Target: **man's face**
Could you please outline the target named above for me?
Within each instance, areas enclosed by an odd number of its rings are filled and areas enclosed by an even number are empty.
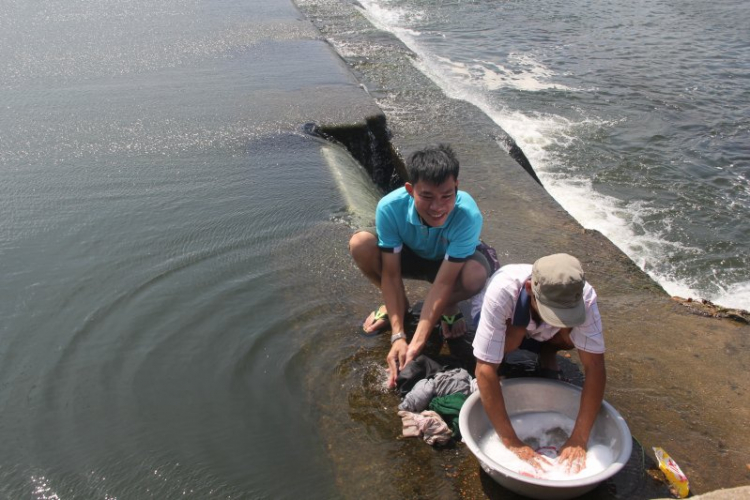
[[[531,312],[532,317],[537,324],[539,324],[543,321],[539,312],[537,303],[536,298],[533,293],[532,288],[531,281],[527,280],[525,283],[526,291],[530,298]]]
[[[444,224],[455,205],[458,182],[452,175],[449,179],[438,185],[428,182],[420,180],[416,184],[406,183],[405,186],[408,192],[413,196],[415,203],[415,208],[426,224],[430,226],[440,226]]]

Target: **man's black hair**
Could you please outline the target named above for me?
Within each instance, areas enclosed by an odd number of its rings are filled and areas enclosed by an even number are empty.
[[[406,162],[407,170],[411,184],[415,184],[420,180],[437,185],[441,184],[453,176],[454,180],[458,180],[459,166],[459,162],[454,152],[450,146],[446,144],[440,144],[436,146],[430,146],[420,150],[416,151],[409,155]]]

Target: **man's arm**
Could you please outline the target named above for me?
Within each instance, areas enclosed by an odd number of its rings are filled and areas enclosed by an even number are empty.
[[[477,359],[475,372],[483,406],[488,417],[504,446],[514,453],[520,458],[530,464],[536,469],[541,470],[543,464],[549,465],[550,463],[545,457],[537,453],[531,448],[520,440],[512,426],[505,406],[497,370],[499,365],[485,362]]]
[[[381,252],[382,265],[381,286],[381,291],[386,308],[393,333],[404,332],[404,321],[406,298],[403,281],[401,273],[401,258],[399,253],[387,252]]]
[[[409,345],[405,360],[405,365],[420,354],[434,326],[447,306],[456,282],[465,262],[452,262],[444,259],[433,283],[424,302],[418,324],[412,340]]]
[[[582,392],[579,412],[571,436],[561,449],[560,462],[566,464],[566,470],[571,473],[577,473],[586,466],[586,457],[587,445],[591,430],[602,403],[606,382],[606,372],[603,354],[589,353],[578,349],[579,356],[584,368],[585,379]]]
[[[393,333],[404,332],[404,322],[406,298],[401,271],[401,257],[399,253],[381,252],[382,264],[381,291],[388,315],[391,327]],[[390,373],[388,383],[389,387],[394,387],[399,369],[403,368],[405,363],[407,344],[403,338],[393,343],[387,358]]]

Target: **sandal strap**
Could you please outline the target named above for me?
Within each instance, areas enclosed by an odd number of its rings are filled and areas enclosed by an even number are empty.
[[[378,308],[375,312],[374,318],[374,322],[382,319],[386,319],[388,318],[388,314],[386,310],[384,305],[382,305],[378,307]]]
[[[456,322],[462,319],[463,319],[463,315],[460,311],[456,314],[451,316],[446,315],[442,315],[441,319],[447,324],[451,326]]]

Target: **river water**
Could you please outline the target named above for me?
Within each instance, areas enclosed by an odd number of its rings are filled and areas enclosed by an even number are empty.
[[[299,267],[303,254],[314,259],[307,232],[336,218],[346,204],[321,153],[321,144],[273,121],[265,107],[288,106],[272,94],[298,85],[281,72],[258,73],[270,59],[268,41],[294,34],[300,15],[291,4],[282,2],[122,1],[10,1],[0,8],[0,266],[0,440],[0,498],[266,498],[335,496],[333,475],[308,402],[304,348],[310,334],[296,320],[315,315],[323,295],[298,296],[315,276]],[[316,53],[292,46],[288,62],[307,72],[306,86],[329,80]],[[258,88],[271,88],[262,103],[250,98]],[[273,23],[291,18],[292,25]]]

